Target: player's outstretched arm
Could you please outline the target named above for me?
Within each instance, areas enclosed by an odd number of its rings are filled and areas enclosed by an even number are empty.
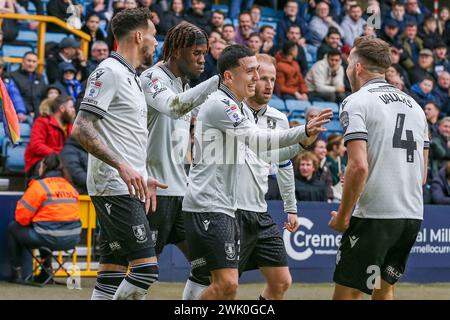
[[[127,185],[131,196],[135,196],[144,201],[148,196],[148,188],[142,176],[128,165],[122,157],[110,150],[103,140],[94,126],[94,122],[98,120],[97,116],[91,113],[81,110],[79,111],[73,126],[72,135],[86,151],[107,164],[118,170],[120,176]]]
[[[219,83],[219,77],[215,76],[182,93],[177,94],[174,92],[162,82],[154,75],[152,70],[148,70],[141,75],[141,80],[144,85],[144,89],[147,105],[172,118],[177,119],[199,106],[207,99],[208,95],[217,90]]]
[[[338,212],[333,211],[329,226],[336,231],[343,232],[347,229],[352,211],[364,188],[368,173],[367,148],[367,142],[364,140],[353,140],[347,142],[348,162],[345,173],[342,199],[339,207]]]

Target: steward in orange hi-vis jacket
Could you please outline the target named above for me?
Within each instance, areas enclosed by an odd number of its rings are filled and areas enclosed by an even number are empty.
[[[10,253],[13,270],[13,277],[17,280],[21,280],[20,272],[22,252],[24,248],[30,249],[44,247],[54,250],[65,250],[73,248],[80,241],[81,226],[78,193],[75,189],[67,180],[63,178],[58,155],[52,154],[42,162],[41,178],[32,181],[22,198],[18,201],[15,214],[15,222],[10,223],[8,236]],[[51,261],[45,265],[51,267]]]

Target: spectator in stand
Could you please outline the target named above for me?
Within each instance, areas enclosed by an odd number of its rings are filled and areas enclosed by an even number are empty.
[[[250,13],[247,11],[246,12],[242,12],[239,16],[239,26],[235,36],[235,42],[238,44],[246,45],[246,43],[253,32],[257,31],[252,28],[252,24],[251,17]]]
[[[319,166],[319,160],[314,153],[307,151],[298,155],[295,161],[295,192],[297,201],[327,201],[328,196],[327,193],[327,186],[317,173]]]
[[[310,95],[310,100],[315,101],[331,101],[339,103],[342,102],[345,97],[344,70],[341,64],[341,54],[339,50],[333,50],[328,53],[327,57],[315,63],[306,75],[306,83],[307,83]]]
[[[124,7],[125,5],[125,9],[134,9],[138,7],[139,3],[138,4],[137,0],[125,0]]]
[[[297,45],[294,42],[288,41],[283,45],[281,52],[276,55],[276,90],[279,96],[280,96],[284,99],[290,99],[308,101],[308,87],[305,82],[301,73],[300,68],[296,60],[298,49]]]
[[[62,149],[67,138],[70,135],[75,115],[74,103],[71,97],[60,95],[53,102],[51,106],[52,115],[46,116],[41,116],[36,119],[31,131],[30,141],[27,145],[24,158],[26,175],[29,181],[35,178],[39,175],[38,171],[41,160],[53,153],[59,153]]]
[[[434,204],[445,205],[450,205],[450,160],[445,167],[440,170],[438,174],[431,183],[431,194],[432,200]]]
[[[200,75],[199,79],[199,83],[204,81],[218,74],[217,66],[217,62],[220,55],[227,45],[225,41],[223,40],[219,40],[215,42],[210,46],[210,52],[206,55],[205,60],[205,67],[204,72]]]
[[[107,29],[106,35],[107,35],[106,43],[107,43],[110,50],[110,51],[114,51],[116,48],[116,44],[112,30],[111,23],[112,18],[119,12],[125,8],[125,1],[123,0],[112,0],[112,7],[113,11],[112,11],[110,20],[108,24]],[[142,6],[139,0],[138,2],[138,6]]]
[[[153,24],[154,24],[157,31],[157,34],[162,34],[163,25],[162,24],[162,20],[164,16],[164,12],[161,6],[157,3],[156,4],[156,0],[138,0],[138,7],[142,7],[147,8],[151,11],[151,20]]]
[[[270,55],[274,57],[278,50],[278,49],[274,42],[274,38],[276,33],[273,27],[268,25],[263,25],[260,30],[260,34],[263,44],[262,48],[261,49],[261,53],[265,53]]]
[[[442,6],[439,11],[438,28],[439,35],[442,37],[444,36],[444,33],[446,29],[446,24],[450,19],[450,11],[448,7]]]
[[[60,80],[55,82],[55,86],[59,87],[62,93],[71,97],[72,97],[73,101],[77,100],[79,94],[83,91],[83,87],[81,83],[75,78],[77,70],[73,66],[71,63],[63,62],[59,66],[61,70],[62,76]]]
[[[340,50],[341,50],[341,35],[338,30],[332,27],[331,26],[326,37],[320,46],[317,51],[317,60],[322,60],[330,51],[335,49]]]
[[[426,76],[421,82],[417,83],[416,83],[412,86],[410,91],[411,91],[412,96],[421,107],[424,108],[427,103],[430,102],[436,102],[436,99],[432,92],[433,90],[434,83],[432,78],[428,76]]]
[[[437,21],[433,16],[429,16],[427,17],[426,17],[423,24],[420,28],[418,34],[419,37],[423,40],[423,44],[425,48],[434,49],[436,44],[441,43],[442,39],[438,32],[437,27]]]
[[[232,20],[237,18],[239,13],[241,12],[250,10],[254,2],[254,0],[230,0],[229,3],[229,18]]]
[[[410,95],[411,95],[405,84],[398,74],[396,74],[388,78],[386,77],[387,82],[392,85],[398,89]]]
[[[338,30],[341,35],[343,32],[339,25],[330,15],[330,9],[329,5],[325,2],[320,2],[316,7],[316,15],[311,20],[309,24],[309,28],[312,36],[311,40],[311,44],[316,47],[319,47],[323,40],[326,36],[330,27],[334,27]]]
[[[10,97],[17,115],[19,122],[23,122],[28,120],[27,114],[27,110],[19,90],[15,83],[12,79],[6,77],[5,68],[5,63],[2,57],[0,55],[0,77],[3,81],[5,85],[7,91]],[[2,117],[0,114],[0,124],[2,121]],[[0,126],[4,126],[1,123]]]
[[[22,283],[22,259],[25,249],[37,249],[43,247],[47,247],[52,250],[61,249],[73,249],[80,240],[81,226],[78,193],[63,176],[60,160],[57,154],[53,153],[44,159],[40,165],[38,180],[33,181],[17,204],[15,212],[15,220],[9,224],[7,236],[12,273],[11,282]],[[45,260],[44,265],[45,267],[34,280],[39,283],[45,283],[49,277],[49,273],[52,268],[51,253],[40,249],[40,257]]]
[[[406,26],[406,21],[405,12],[406,14],[405,8],[405,4],[400,1],[396,1],[392,6],[392,10],[388,12],[388,14],[385,19],[390,18],[395,20],[396,21],[399,28],[399,33],[401,34],[403,33]]]
[[[347,15],[344,18],[340,26],[343,32],[344,39],[344,43],[352,47],[355,39],[360,36],[363,32],[364,25],[366,24],[365,20],[362,17],[362,8],[358,5],[354,5],[350,7]]]
[[[105,4],[105,0],[92,0],[92,2],[86,6],[86,16],[89,17],[93,15],[95,15],[100,19],[98,20],[108,21],[107,15],[106,14],[108,10],[108,6]]]
[[[405,4],[406,14],[406,19],[409,20],[415,20],[418,24],[422,24],[426,16],[430,15],[430,11],[424,6],[419,4],[419,0],[406,0]]]
[[[85,32],[91,36],[91,40],[89,43],[89,52],[91,52],[92,46],[94,42],[99,41],[103,41],[107,40],[102,30],[100,30],[100,17],[96,14],[92,14],[86,19],[86,23],[82,26],[81,31]]]
[[[79,194],[85,195],[88,194],[87,191],[86,180],[87,182],[87,174],[88,154],[74,138],[70,137],[66,140],[66,142],[60,154],[61,159],[68,174],[73,186],[75,187]]]
[[[439,43],[436,43],[434,48],[435,60],[434,74],[438,77],[445,71],[450,72],[450,61],[448,57],[448,49],[445,43],[441,42],[437,42]]]
[[[343,136],[333,133],[328,136],[327,147],[327,151],[326,164],[330,170],[331,175],[332,179],[332,185],[334,201],[340,201],[342,194],[342,186],[345,168],[347,163],[345,155],[346,149]]]
[[[367,24],[363,27],[363,32],[362,36],[370,37],[371,38],[375,38],[377,37],[376,32],[374,27]]]
[[[450,114],[450,73],[444,70],[438,78],[437,84],[436,84],[434,88],[434,92],[433,92],[441,109],[443,115],[445,116],[449,116]]]
[[[26,115],[29,116],[28,122],[32,123],[34,118],[39,115],[39,105],[43,97],[43,92],[46,86],[44,77],[37,72],[38,64],[38,56],[32,52],[28,52],[24,54],[22,63],[20,69],[10,74],[10,77],[18,88],[26,108]],[[24,122],[23,115],[21,117]]]
[[[317,174],[320,180],[324,182],[327,188],[327,198],[330,203],[333,199],[332,179],[331,175],[330,170],[326,164],[327,149],[326,148],[326,142],[321,139],[317,139],[313,146],[313,152],[317,157],[319,161],[319,166],[317,170]],[[317,115],[320,113],[318,111]]]
[[[164,35],[169,31],[169,29],[177,25],[185,19],[184,16],[184,8],[183,1],[181,0],[173,0],[170,7],[170,10],[164,14],[164,18],[161,22],[161,34]]]
[[[69,19],[73,14],[76,18],[81,19],[83,12],[83,6],[76,1],[78,0],[50,0],[47,5],[47,15],[56,17],[64,21],[69,23]],[[51,23],[47,25],[47,31],[52,32],[61,32],[65,33],[66,31],[55,24]],[[68,8],[72,6],[72,9]]]
[[[87,68],[87,74],[91,74],[97,67],[100,63],[108,57],[109,57],[109,49],[105,41],[97,41],[93,43],[91,50],[91,55],[88,61]]]
[[[192,8],[188,10],[185,16],[185,20],[203,29],[209,34],[212,30],[210,22],[211,18],[211,13],[205,10],[206,6],[205,0],[192,0]]]
[[[287,37],[288,41],[290,41],[296,43],[297,45],[298,50],[297,61],[300,67],[303,77],[305,77],[307,72],[308,72],[308,64],[306,56],[306,45],[305,38],[302,37],[300,27],[295,25],[293,25],[288,28]]]
[[[36,10],[36,14],[39,15],[45,15],[43,1],[39,0],[17,0],[17,3],[26,9],[28,9],[29,3],[30,2],[34,4]]]
[[[248,47],[256,54],[260,53],[261,49],[263,45],[262,39],[259,33],[255,32],[249,36],[249,37],[246,44],[247,46]]]
[[[44,98],[41,102],[39,106],[39,113],[41,117],[52,115],[51,106],[54,100],[62,93],[59,87],[58,87],[54,85],[48,85],[46,89],[44,94]]]
[[[429,130],[433,137],[437,135],[439,131],[438,126],[438,121],[440,113],[440,109],[438,105],[434,102],[430,102],[425,105],[424,110],[426,117],[428,125]]]
[[[397,21],[391,18],[389,18],[384,21],[382,30],[378,33],[378,37],[386,42],[390,45],[397,48],[402,48],[402,42],[400,38],[399,26],[398,25]]]
[[[213,12],[211,18],[212,31],[217,31],[221,33],[222,33],[225,19],[225,14],[222,12],[218,10],[217,10]]]
[[[436,135],[432,136],[430,147],[430,157],[431,177],[433,178],[437,176],[439,171],[450,159],[450,117],[445,117],[439,121],[438,131]]]
[[[417,36],[417,25],[413,22],[407,22],[405,32],[402,38],[403,48],[406,55],[406,59],[402,61],[403,66],[407,69],[413,68],[417,63],[419,58],[419,54],[423,48],[423,40]]]
[[[228,46],[229,45],[236,44],[235,37],[236,39],[236,34],[235,27],[231,24],[225,24],[223,28],[223,30],[222,35]]]
[[[416,83],[422,81],[426,76],[430,76],[434,78],[434,65],[433,54],[430,49],[422,49],[419,54],[418,65],[415,65],[411,70],[410,68],[409,77],[411,83]]]
[[[261,18],[261,9],[259,6],[255,5],[253,5],[249,11],[251,16],[252,23],[252,27],[255,31],[256,30],[260,29],[260,26],[259,26]]]
[[[407,87],[410,87],[410,83],[408,73],[402,66],[400,63],[401,55],[401,50],[395,47],[391,47],[390,51],[391,55],[391,59],[392,63],[391,67],[395,69],[402,80]]]
[[[209,34],[208,41],[209,46],[210,46],[215,42],[219,40],[223,40],[223,37],[221,33],[217,31],[213,31]]]
[[[9,42],[13,42],[17,39],[19,32],[19,26],[20,28],[19,20],[13,19],[0,19],[2,35],[2,42],[8,43]],[[18,13],[16,9],[15,2],[14,0],[0,0],[0,13]]]
[[[288,40],[287,35],[288,31],[291,26],[298,26],[306,39],[310,40],[310,36],[308,27],[307,22],[299,18],[298,14],[299,10],[298,8],[298,4],[296,0],[288,0],[284,7],[284,18],[280,19],[277,25],[277,38],[278,46],[280,47]]]
[[[46,60],[46,68],[47,76],[49,83],[53,83],[58,80],[61,79],[62,75],[58,65],[62,62],[67,62],[72,64],[76,70],[81,72],[81,79],[87,79],[88,76],[87,71],[87,62],[82,51],[80,49],[80,43],[73,38],[69,37],[65,37],[61,42],[59,46],[59,51],[50,54]]]

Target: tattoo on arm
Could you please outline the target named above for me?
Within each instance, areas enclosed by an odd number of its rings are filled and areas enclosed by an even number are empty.
[[[97,116],[86,111],[80,110],[79,114],[78,114],[72,129],[72,135],[86,151],[107,164],[117,169],[120,163],[125,161],[121,157],[110,150],[103,140],[94,126],[94,122],[98,120]]]

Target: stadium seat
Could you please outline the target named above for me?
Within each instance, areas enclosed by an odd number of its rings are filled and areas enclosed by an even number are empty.
[[[331,108],[335,114],[339,113],[339,106],[337,103],[331,102],[317,101],[313,101],[312,105],[322,109],[327,108]]]
[[[0,146],[3,146],[3,143],[5,138],[5,134],[3,122],[0,122]],[[0,148],[0,154],[3,154],[3,148]]]
[[[269,26],[273,27],[273,28],[276,32],[277,28],[277,23],[273,21],[265,20],[261,20],[258,25],[258,28],[260,28],[264,26]]]
[[[155,63],[160,60],[159,59],[161,56],[163,52],[164,41],[159,41],[154,54],[154,61]]]
[[[32,47],[28,46],[16,45],[11,45],[5,44],[3,47],[3,56],[10,57],[23,57],[24,54],[29,51],[34,51]]]
[[[293,100],[285,100],[287,109],[291,112],[302,113],[309,107],[311,106],[310,102],[309,101]]]
[[[64,33],[58,33],[50,32],[46,32],[45,39],[45,43],[52,42],[60,43],[63,38],[67,37],[68,36]]]
[[[278,98],[273,98],[269,101],[268,105],[278,110],[282,111],[286,110],[286,106],[284,101]]]
[[[37,34],[35,31],[25,30],[20,30],[18,35],[17,40],[27,42],[31,44],[36,44],[38,40]]]
[[[268,7],[262,7],[261,10],[261,17],[266,18],[273,18],[278,19],[282,18],[283,14],[283,11],[278,11],[272,8]]]
[[[229,9],[228,5],[224,4],[213,4],[212,7],[212,11],[219,11],[223,12],[227,17]]]
[[[329,132],[333,133],[334,132],[342,132],[342,128],[339,121],[335,120],[334,120],[325,125],[325,126]]]
[[[20,123],[20,133],[21,139],[25,138],[29,138],[31,134],[31,126],[27,123]]]
[[[20,142],[15,148],[8,139],[4,143],[4,158],[5,156],[4,170],[7,172],[24,172],[25,169],[24,156],[27,142]]]

